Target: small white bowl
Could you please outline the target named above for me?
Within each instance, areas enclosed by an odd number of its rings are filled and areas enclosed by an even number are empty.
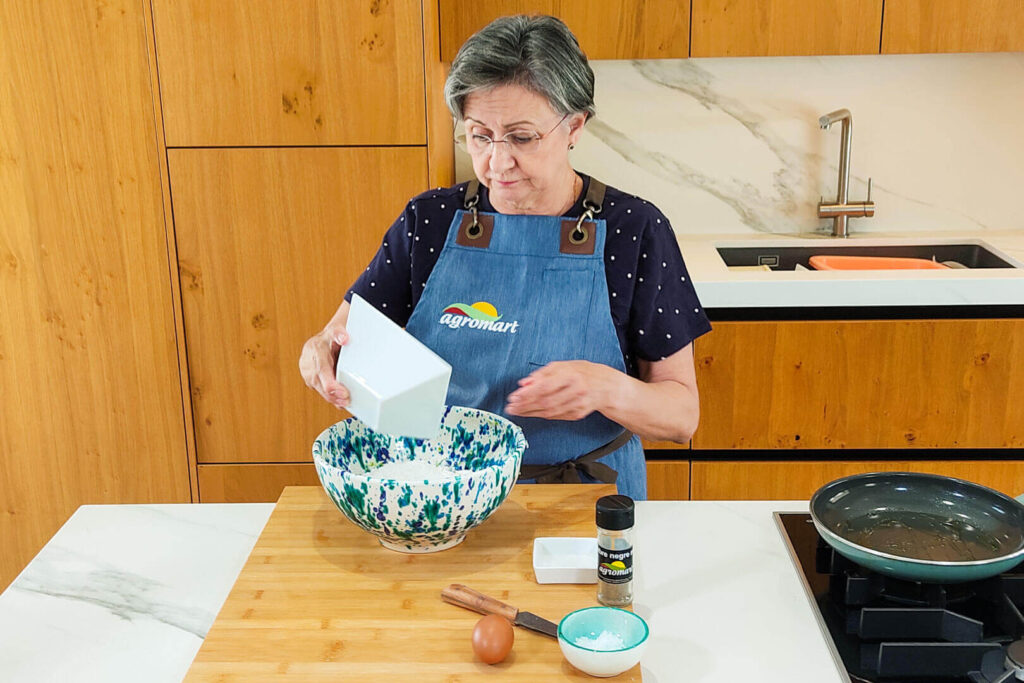
[[[429,439],[437,437],[444,408],[452,367],[422,343],[360,297],[353,295],[347,325],[350,341],[340,348],[336,372],[337,380],[349,390],[351,398],[348,410],[373,430],[393,435]]]
[[[565,584],[584,584],[597,582],[597,546],[595,537],[540,537],[534,539],[533,554],[533,566],[537,583],[542,584],[560,583]]]
[[[565,658],[576,668],[594,677],[611,677],[627,671],[639,663],[648,642],[649,629],[643,618],[629,611],[616,608],[599,606],[586,608],[569,613],[560,621],[557,632],[559,645]],[[578,638],[584,637],[593,640],[599,639],[604,632],[620,637],[624,646],[618,650],[596,649],[576,642]]]

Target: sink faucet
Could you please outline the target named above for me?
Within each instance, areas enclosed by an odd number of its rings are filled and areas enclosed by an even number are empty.
[[[848,202],[848,190],[852,141],[852,114],[846,109],[840,109],[820,117],[818,122],[821,129],[828,130],[833,123],[841,122],[842,126],[841,131],[842,135],[840,151],[838,188],[836,201],[827,203],[819,200],[818,209],[818,218],[833,218],[833,226],[832,237],[848,237],[848,218],[853,217],[870,217],[874,215],[875,206],[871,199],[871,179],[868,180],[868,194],[866,202]]]

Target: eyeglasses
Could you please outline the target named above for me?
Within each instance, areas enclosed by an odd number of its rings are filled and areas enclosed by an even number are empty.
[[[499,139],[494,139],[487,135],[480,133],[466,134],[464,121],[458,122],[454,141],[463,149],[473,155],[491,153],[494,143],[506,143],[512,155],[529,154],[535,152],[540,148],[542,140],[549,135],[560,126],[570,114],[566,114],[548,131],[542,134],[532,130],[512,130]]]

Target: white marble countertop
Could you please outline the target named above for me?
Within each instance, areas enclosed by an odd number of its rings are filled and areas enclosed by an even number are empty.
[[[273,509],[273,504],[185,504],[177,505],[101,505],[80,507],[0,597],[0,681],[7,683],[178,683],[184,676]]]
[[[650,501],[637,504],[635,555],[635,611],[649,621],[652,639],[642,662],[645,683],[665,683],[684,680],[690,683],[726,683],[745,679],[775,683],[838,683],[849,680],[839,669],[829,649],[829,640],[819,625],[801,579],[773,516],[773,512],[807,512],[807,501],[696,501],[678,502]]]
[[[183,678],[273,508],[272,504],[206,505],[132,505],[82,506],[0,597],[0,680],[9,683],[139,683],[176,683]],[[773,511],[807,511],[807,502],[766,502],[642,502],[637,505],[635,610],[649,621],[653,636],[642,663],[645,683],[678,681],[683,670],[689,683],[728,682],[755,671],[760,682],[827,683],[843,682],[773,517]]]
[[[688,270],[702,304],[706,308],[942,306],[955,305],[1024,305],[1024,268],[1006,269],[962,269],[907,271],[737,271],[729,269],[715,249],[722,246],[750,246],[758,244],[824,247],[887,244],[979,244],[1024,265],[1024,230],[988,231],[977,232],[923,233],[854,233],[847,239],[762,233],[738,235],[713,234],[699,235],[680,235],[678,239]]]

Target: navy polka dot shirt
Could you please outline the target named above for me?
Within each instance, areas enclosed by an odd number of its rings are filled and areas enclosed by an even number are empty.
[[[635,358],[655,361],[668,357],[712,329],[691,283],[673,231],[666,217],[651,203],[608,186],[600,218],[606,219],[605,266],[611,312],[628,373],[637,376]],[[413,198],[387,232],[374,259],[345,296],[348,301],[355,292],[400,325],[406,324],[444,245],[448,230],[457,209],[462,208],[466,188],[464,184],[428,191]],[[577,202],[563,215],[576,218],[583,212],[582,201],[591,180],[581,173],[585,185]],[[480,186],[479,211],[493,212],[485,186]]]

